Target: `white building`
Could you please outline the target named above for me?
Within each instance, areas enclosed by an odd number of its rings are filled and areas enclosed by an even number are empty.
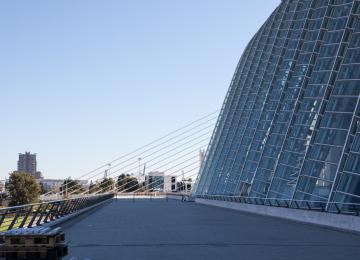
[[[63,183],[65,181],[62,179],[40,179],[36,181],[43,186],[45,190],[54,191],[59,191],[59,189]]]
[[[176,191],[176,177],[172,175],[167,175],[163,172],[159,172],[158,171],[154,172],[149,172],[145,177],[145,181],[146,189],[151,191],[155,191],[168,192]]]
[[[176,192],[177,188],[176,176],[170,175],[165,175],[164,180],[165,178],[164,183],[164,192]]]

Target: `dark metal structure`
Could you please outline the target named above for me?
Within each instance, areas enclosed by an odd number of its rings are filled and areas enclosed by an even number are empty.
[[[60,227],[54,229],[41,227],[39,228],[24,229],[11,230],[6,232],[3,236],[2,243],[0,243],[0,256],[5,258],[6,260],[17,259],[44,259],[59,260],[68,254],[68,247],[65,241],[65,236]]]
[[[48,223],[81,211],[92,206],[94,206],[106,200],[113,198],[113,193],[108,193],[109,194],[92,195],[76,198],[52,201],[32,204],[10,207],[0,209],[0,231],[4,232],[5,231],[17,228],[29,228],[43,225],[44,223]]]
[[[193,192],[198,195],[236,195],[263,200],[272,199],[315,202],[320,201],[330,208],[336,205],[348,206],[350,212],[354,204],[360,204],[360,20],[360,0],[283,0],[250,41],[239,62],[226,97],[197,181]]]
[[[289,208],[327,212],[332,213],[354,215],[359,216],[360,210],[360,205],[353,203],[338,203],[334,202],[330,203],[327,208],[327,203],[320,201],[295,200],[275,198],[264,198],[241,196],[236,196],[214,195],[196,195],[196,198],[212,200],[225,201],[230,202],[250,204],[270,206]]]

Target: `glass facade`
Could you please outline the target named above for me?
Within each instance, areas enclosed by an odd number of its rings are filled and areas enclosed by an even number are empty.
[[[235,72],[227,94],[193,192],[199,195],[237,195],[259,198],[273,198],[310,201],[360,203],[360,17],[360,2],[355,0],[283,0],[251,40],[242,55]]]

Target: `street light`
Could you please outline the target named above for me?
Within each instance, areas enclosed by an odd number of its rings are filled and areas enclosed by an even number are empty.
[[[138,168],[139,172],[139,176],[138,181],[140,184],[141,170],[141,159],[139,156],[138,161],[138,166],[139,170]]]
[[[109,168],[105,170],[104,175],[104,180],[107,179],[108,173],[108,172],[111,168],[111,164],[110,163],[107,165]]]

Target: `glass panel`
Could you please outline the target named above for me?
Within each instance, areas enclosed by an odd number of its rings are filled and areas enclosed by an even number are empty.
[[[334,178],[337,170],[337,166],[336,165],[323,162],[310,160],[306,160],[303,168],[301,174],[318,178],[325,180],[333,181]]]
[[[321,120],[320,127],[333,128],[348,129],[348,128],[350,125],[352,117],[352,114],[334,113],[326,113],[322,119]]]
[[[315,137],[315,141],[313,142],[321,144],[337,145],[341,146],[344,145],[347,134],[347,131],[345,130],[325,129],[321,129],[316,133]]]
[[[358,173],[360,174],[360,154],[355,154],[351,153],[348,158],[344,168],[344,170],[349,172]]]
[[[351,194],[354,194],[360,196],[360,175],[345,173],[343,173],[339,182],[338,190]]]
[[[302,176],[301,176],[299,181],[298,188],[301,191],[321,197],[326,198],[328,197],[332,184],[331,182],[320,180],[319,179]]]
[[[339,160],[342,152],[342,148],[341,147],[337,147],[321,145],[312,145],[309,152],[309,158],[312,159],[334,163],[338,163]]]
[[[357,101],[357,98],[355,97],[332,97],[328,103],[326,107],[326,111],[330,111],[347,112],[353,112]]]
[[[349,80],[347,81],[338,81],[335,86],[332,93],[334,95],[351,95],[358,96],[360,93],[360,79],[359,81],[355,80]]]

